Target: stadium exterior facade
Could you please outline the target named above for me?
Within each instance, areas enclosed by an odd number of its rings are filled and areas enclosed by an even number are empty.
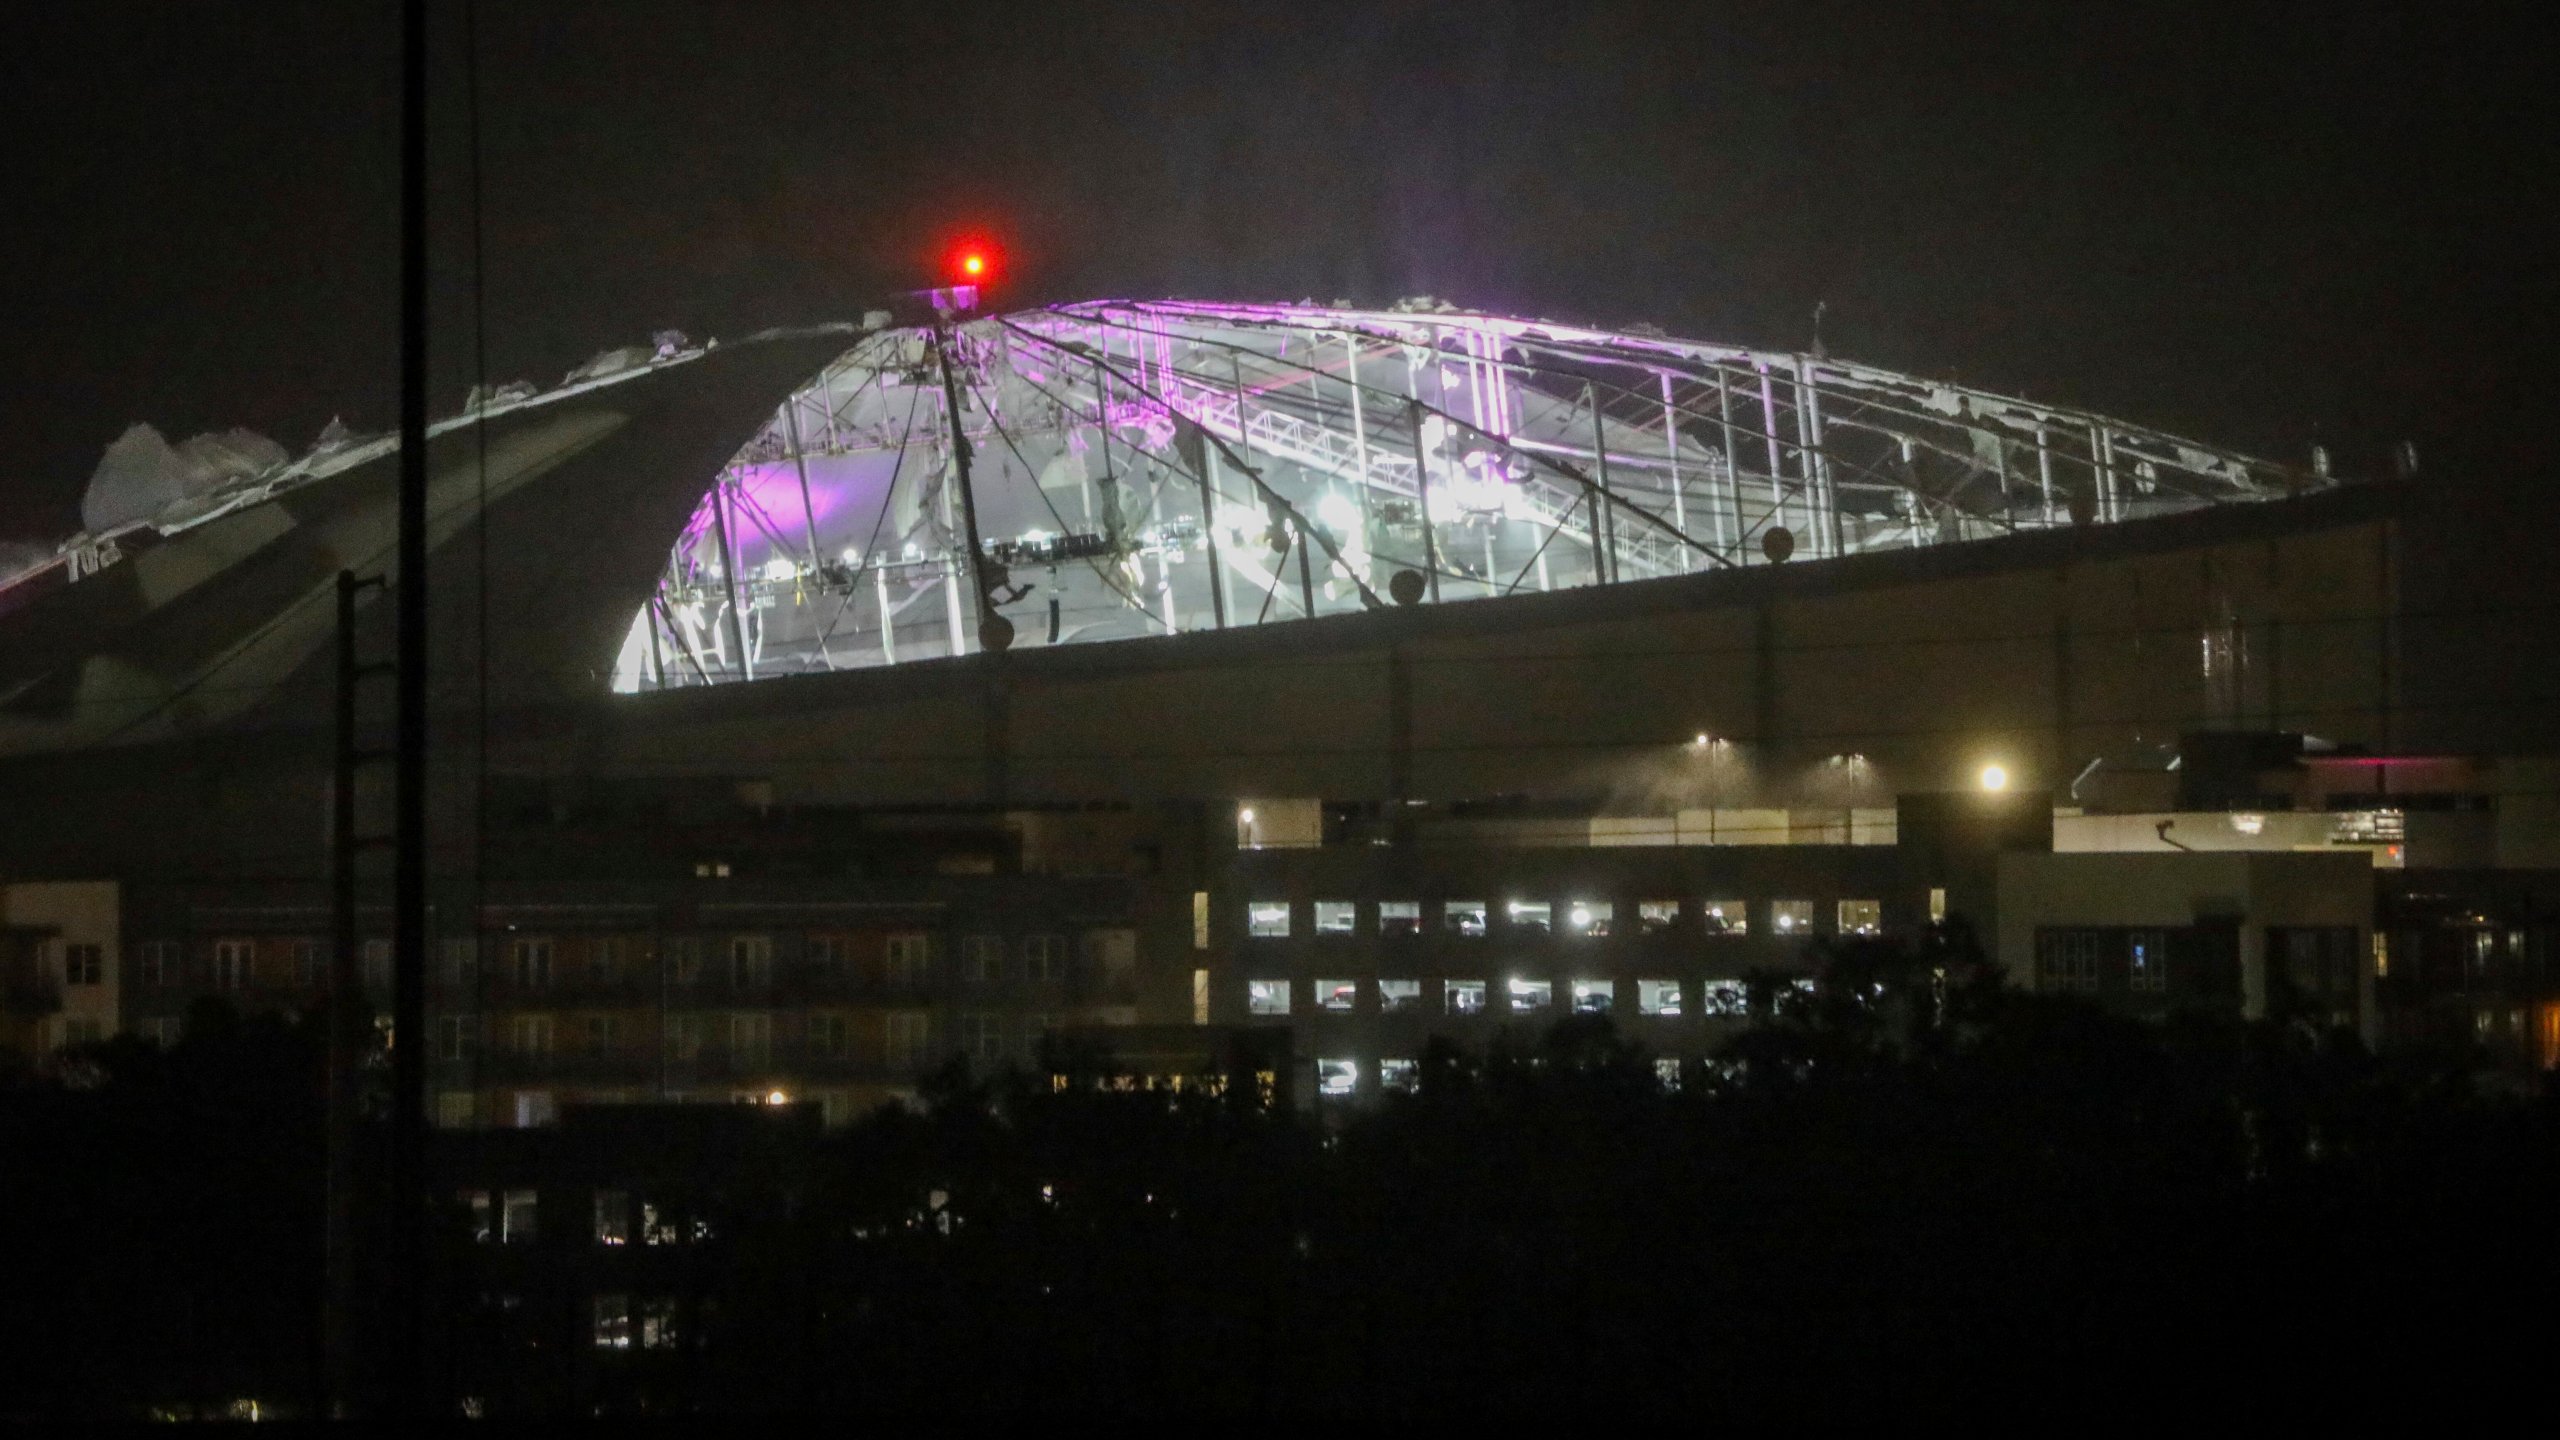
[[[432,436],[440,1113],[537,1122],[564,1099],[809,1094],[857,1107],[949,1057],[1023,1061],[1042,1034],[1106,1025],[1188,1067],[1233,1050],[1218,1027],[1291,1029],[1293,1082],[1323,1091],[1389,1079],[1430,1030],[1476,1035],[1541,1011],[1609,1009],[1678,1067],[1713,1050],[1747,972],[1805,970],[1811,939],[1968,916],[2020,977],[2150,1008],[2187,1001],[2263,1010],[2295,990],[2380,1039],[2399,1010],[2546,1062],[2560,1055],[2560,1015],[2547,988],[2552,744],[2526,677],[2552,648],[2537,600],[2482,592],[2445,553],[2466,512],[2412,480],[2354,485],[2106,417],[1834,361],[1446,310],[1101,302],[609,353],[550,391],[497,390]],[[115,885],[117,1025],[167,1035],[199,994],[298,1004],[324,969],[334,576],[388,564],[390,445],[342,438],[311,455],[195,484],[122,474],[87,533],[0,589],[0,879]],[[37,992],[81,938],[3,913]],[[2495,916],[2410,876],[2495,873]],[[2096,878],[2056,874],[2129,848],[2159,851]],[[359,616],[360,647],[389,652],[380,606]],[[2470,546],[2544,544],[2523,528]]]

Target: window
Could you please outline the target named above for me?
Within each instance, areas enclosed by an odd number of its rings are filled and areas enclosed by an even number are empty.
[[[1379,1082],[1383,1090],[1403,1092],[1410,1092],[1418,1088],[1418,1063],[1410,1058],[1386,1058],[1379,1061]]]
[[[732,1065],[759,1068],[769,1066],[771,1059],[772,1016],[763,1012],[743,1012],[729,1016],[729,1048]]]
[[[598,1245],[619,1247],[630,1243],[632,1214],[631,1195],[627,1190],[601,1190],[594,1191],[594,1240]]]
[[[1770,905],[1772,931],[1781,935],[1808,935],[1814,932],[1814,905],[1810,900],[1773,900]]]
[[[392,985],[392,944],[390,940],[378,938],[364,941],[361,962],[361,981],[365,989],[378,994],[388,994]]]
[[[1452,979],[1444,982],[1444,1009],[1450,1015],[1474,1015],[1483,1013],[1487,1005],[1487,983],[1479,979]]]
[[[593,1014],[586,1017],[583,1023],[583,1048],[588,1054],[602,1056],[614,1054],[620,1049],[621,1035],[619,1017],[611,1014]]]
[[[692,937],[671,937],[661,942],[661,966],[664,983],[672,986],[690,987],[699,983],[700,973],[699,947]]]
[[[770,988],[772,981],[772,963],[773,951],[771,937],[763,935],[732,936],[729,946],[730,978],[733,988],[749,991],[762,991]]]
[[[1657,1084],[1667,1093],[1677,1093],[1681,1087],[1681,1061],[1675,1057],[1657,1057],[1652,1064]]]
[[[1873,900],[1844,899],[1837,902],[1837,933],[1844,935],[1877,935],[1881,929],[1881,902]]]
[[[1710,899],[1702,902],[1701,918],[1703,931],[1710,936],[1728,935],[1733,936],[1747,935],[1749,929],[1747,902],[1737,899]]]
[[[1546,934],[1552,931],[1552,904],[1541,901],[1512,900],[1505,904],[1506,923],[1512,930],[1525,933]]]
[[[138,1030],[142,1038],[163,1049],[172,1047],[179,1043],[182,1037],[182,1021],[175,1017],[162,1016],[143,1019],[138,1023]]]
[[[1486,902],[1479,900],[1453,900],[1444,902],[1442,910],[1443,927],[1448,933],[1470,937],[1482,937],[1487,933],[1488,914]]]
[[[1134,929],[1116,927],[1084,931],[1079,938],[1086,980],[1111,998],[1134,998],[1136,978],[1137,933]]]
[[[471,1091],[442,1091],[437,1094],[437,1126],[446,1129],[468,1129],[477,1123],[477,1096]],[[484,1192],[478,1198],[480,1238],[487,1239],[487,1199]]]
[[[98,1044],[104,1038],[103,1023],[96,1018],[82,1017],[64,1017],[62,1024],[62,1048],[67,1049]]]
[[[515,1123],[518,1128],[536,1128],[551,1125],[556,1119],[555,1098],[549,1090],[518,1091],[515,1098]]]
[[[489,1192],[482,1190],[463,1190],[456,1197],[458,1207],[464,1211],[465,1222],[474,1242],[489,1243],[494,1237],[492,1222],[492,1204]]]
[[[213,979],[215,988],[225,990],[241,990],[247,988],[251,982],[254,947],[251,941],[244,939],[225,939],[215,941]]]
[[[1421,929],[1421,902],[1409,901],[1381,901],[1378,908],[1380,934],[1388,936],[1406,936],[1418,934]]]
[[[1356,915],[1355,902],[1347,900],[1317,900],[1313,907],[1315,933],[1322,935],[1350,935],[1356,932]]]
[[[1707,1016],[1728,1017],[1746,1016],[1749,1012],[1749,999],[1747,985],[1739,979],[1707,980],[1702,986],[1700,1013]]]
[[[2167,987],[2167,963],[2165,935],[2158,930],[2137,930],[2129,933],[2127,944],[2129,988],[2138,993],[2163,994]]]
[[[845,976],[845,946],[843,940],[835,936],[813,936],[808,939],[805,953],[807,968],[812,979],[830,983],[840,982]]]
[[[176,985],[181,982],[181,949],[175,941],[146,941],[140,946],[137,979],[142,986],[161,987]]]
[[[590,983],[600,987],[618,986],[623,982],[627,966],[628,944],[624,937],[601,937],[591,942],[588,953],[588,974]]]
[[[1320,1058],[1316,1061],[1317,1093],[1324,1097],[1342,1097],[1352,1095],[1357,1089],[1359,1070],[1357,1061],[1345,1058]]]
[[[1065,946],[1063,937],[1053,934],[1026,935],[1023,942],[1024,974],[1027,982],[1038,984],[1055,984],[1065,980]]]
[[[1211,947],[1211,908],[1209,891],[1194,891],[1193,896],[1193,937],[1195,949],[1205,950]]]
[[[512,940],[509,947],[509,976],[514,986],[525,991],[547,991],[553,980],[555,949],[554,942],[546,937],[527,937]]]
[[[503,1244],[530,1243],[538,1237],[538,1192],[531,1189],[512,1189],[504,1192],[502,1205],[500,1238]]]
[[[847,1017],[840,1013],[819,1013],[809,1019],[808,1041],[811,1054],[825,1058],[845,1058],[850,1052],[849,1027]]]
[[[477,982],[478,941],[470,936],[444,940],[441,947],[441,978],[446,986],[456,989],[468,988]]]
[[[1006,1047],[1001,1017],[983,1012],[958,1015],[956,1022],[959,1046],[963,1054],[973,1061],[982,1064],[993,1064],[1003,1060]]]
[[[1571,986],[1572,1010],[1578,1014],[1605,1014],[1611,1011],[1614,1001],[1614,982],[1607,980],[1575,980]]]
[[[1291,982],[1284,980],[1253,980],[1248,982],[1248,1011],[1254,1015],[1285,1015],[1291,1012]]]
[[[644,1201],[639,1206],[640,1243],[651,1246],[671,1246],[683,1242],[683,1232],[676,1215],[671,1209]]]
[[[1376,982],[1381,1010],[1387,1013],[1415,1010],[1420,1007],[1421,983],[1418,979],[1382,979]]]
[[[1677,900],[1654,900],[1639,902],[1637,909],[1638,932],[1644,934],[1662,934],[1670,932],[1678,926],[1680,918],[1680,906]]]
[[[459,1061],[466,1058],[469,1041],[468,1023],[464,1016],[443,1015],[436,1018],[435,1029],[435,1058],[444,1061]]]
[[[1358,987],[1355,979],[1318,979],[1312,983],[1312,992],[1318,1008],[1332,1012],[1349,1012],[1355,1008]]]
[[[669,1060],[692,1061],[698,1059],[703,1048],[704,1038],[701,1017],[690,1014],[668,1015],[664,1022],[664,1049]]]
[[[926,1059],[929,1036],[929,1014],[923,1011],[902,1010],[889,1012],[886,1018],[886,1062],[893,1069],[909,1070],[919,1067]]]
[[[1251,938],[1287,938],[1290,932],[1290,907],[1286,901],[1253,901],[1247,905],[1247,932]]]
[[[63,955],[64,983],[68,986],[93,986],[102,984],[104,976],[104,952],[102,946],[92,943],[65,944]]]
[[[960,945],[961,980],[968,985],[984,985],[996,982],[1001,978],[1002,936],[989,934],[963,936]]]
[[[1929,919],[1932,924],[1942,923],[1947,917],[1948,909],[1948,893],[1946,887],[1930,887],[1927,897]]]
[[[1678,1016],[1682,1013],[1682,998],[1680,982],[1675,980],[1638,980],[1638,1008],[1641,1015]]]
[[[2103,936],[2098,930],[2039,928],[2036,937],[2036,988],[2051,992],[2092,993],[2099,988],[2100,954]]]
[[[665,1350],[677,1348],[679,1341],[676,1303],[673,1297],[645,1297],[637,1303],[636,1314],[639,1347],[650,1350]]]
[[[1575,937],[1602,938],[1610,934],[1614,916],[1614,907],[1611,902],[1601,901],[1574,900],[1568,903],[1566,913],[1567,933]]]
[[[911,989],[922,988],[929,980],[929,937],[920,931],[889,935],[886,942],[887,983],[894,988]]]
[[[552,1052],[553,1044],[553,1018],[546,1014],[515,1015],[511,1026],[512,1048],[517,1054],[529,1056],[545,1056]]]
[[[632,1346],[631,1308],[628,1295],[615,1293],[595,1295],[593,1302],[593,1343],[596,1348],[610,1350],[629,1350]]]
[[[1532,979],[1514,976],[1507,981],[1506,986],[1510,1009],[1521,1013],[1545,1010],[1553,1004],[1553,982],[1542,979]]]

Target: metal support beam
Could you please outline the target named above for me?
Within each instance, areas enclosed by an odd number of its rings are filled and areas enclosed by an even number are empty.
[[[1679,431],[1672,377],[1667,370],[1659,375],[1663,407],[1666,457],[1668,465],[1674,528],[1687,533],[1684,493],[1679,463]],[[1684,546],[1679,557],[1681,573],[1688,573],[1691,568],[1690,552]]]
[[[1595,566],[1603,583],[1613,583],[1622,577],[1622,563],[1619,551],[1617,520],[1601,411],[1594,386],[1586,382],[1584,399],[1591,412],[1597,477],[1601,498],[1594,508],[1595,528]]]
[[[714,485],[711,498],[716,537],[728,605],[727,624],[738,670],[742,678],[751,681],[755,678],[752,660],[747,651],[743,625],[744,597],[729,516],[729,476],[725,473]]]

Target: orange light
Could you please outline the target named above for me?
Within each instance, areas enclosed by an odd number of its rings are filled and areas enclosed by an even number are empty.
[[[960,267],[963,273],[973,279],[982,275],[986,267],[985,256],[976,252],[969,252],[962,257]]]

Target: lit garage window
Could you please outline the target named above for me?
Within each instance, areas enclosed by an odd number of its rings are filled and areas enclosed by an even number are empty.
[[[1348,1012],[1356,1006],[1357,982],[1351,979],[1319,979],[1313,982],[1313,994],[1317,1005],[1325,1011]]]
[[[1262,938],[1286,938],[1290,932],[1290,907],[1286,901],[1255,901],[1248,904],[1248,936]]]
[[[1393,936],[1419,934],[1421,927],[1421,904],[1417,901],[1381,901],[1379,907],[1379,931],[1382,935]]]
[[[1487,1003],[1487,983],[1479,979],[1452,979],[1444,982],[1445,1009],[1450,1015],[1473,1015],[1483,1013]]]
[[[1256,980],[1248,982],[1248,1012],[1255,1015],[1287,1015],[1291,1008],[1290,982],[1285,980]]]
[[[1681,1061],[1674,1057],[1659,1057],[1654,1060],[1653,1066],[1656,1079],[1664,1091],[1676,1093],[1681,1087]]]
[[[1549,903],[1541,901],[1511,900],[1505,906],[1506,919],[1510,928],[1516,931],[1540,934],[1552,933],[1553,907]]]
[[[1771,902],[1771,930],[1781,935],[1803,935],[1813,933],[1814,903],[1808,900],[1776,900]]]
[[[1322,935],[1349,935],[1354,933],[1356,924],[1354,902],[1347,900],[1318,900],[1313,905],[1315,933]]]
[[[1338,1097],[1352,1095],[1358,1086],[1359,1068],[1357,1060],[1319,1058],[1316,1063],[1318,1093],[1322,1096]]]
[[[1381,1011],[1390,1013],[1419,1009],[1421,996],[1421,982],[1417,979],[1380,979],[1377,983]]]
[[[1615,909],[1611,902],[1575,900],[1568,903],[1566,914],[1568,933],[1577,937],[1601,938],[1610,934]]]
[[[1703,928],[1708,935],[1746,935],[1749,929],[1747,902],[1737,899],[1711,899],[1703,902],[1702,911]]]
[[[1450,933],[1465,936],[1482,937],[1487,931],[1487,906],[1483,900],[1453,900],[1443,903],[1443,927]]]
[[[1571,991],[1573,1012],[1579,1014],[1607,1014],[1612,1009],[1614,1001],[1614,982],[1607,980],[1577,980],[1572,983]]]
[[[1700,1014],[1711,1016],[1737,1017],[1747,1015],[1749,1006],[1747,988],[1744,981],[1736,979],[1708,980],[1702,987]]]
[[[1547,980],[1513,977],[1506,984],[1510,1008],[1517,1012],[1545,1010],[1551,1006],[1553,998],[1553,983]]]
[[[1682,996],[1680,982],[1676,980],[1638,980],[1639,1013],[1646,1015],[1677,1016],[1682,1013]]]
[[[1874,935],[1880,933],[1881,923],[1880,901],[1845,899],[1837,902],[1837,931],[1844,935]]]
[[[1670,932],[1677,926],[1680,918],[1680,906],[1677,900],[1640,901],[1637,908],[1638,929],[1643,934],[1661,934]]]
[[[1418,1087],[1418,1065],[1415,1060],[1403,1058],[1390,1058],[1379,1061],[1379,1082],[1383,1090],[1410,1092]]]

